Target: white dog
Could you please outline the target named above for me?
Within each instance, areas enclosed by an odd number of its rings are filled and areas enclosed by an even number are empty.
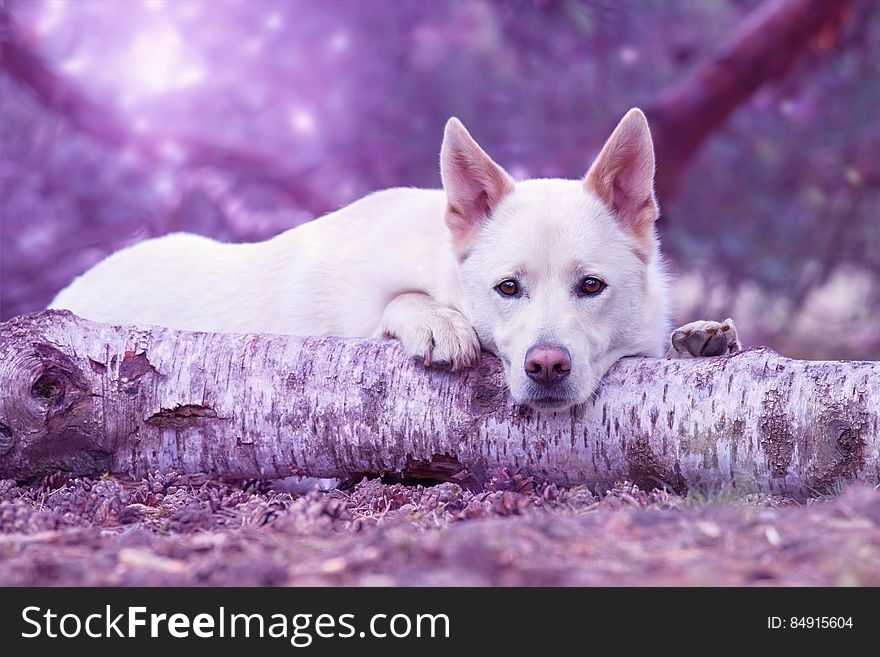
[[[184,330],[398,338],[407,353],[429,365],[442,362],[455,368],[475,364],[482,348],[500,357],[515,401],[551,411],[587,401],[610,366],[622,356],[660,356],[667,341],[669,308],[665,277],[654,226],[659,211],[653,191],[654,157],[650,132],[643,112],[634,108],[623,118],[582,180],[539,179],[516,182],[480,148],[457,118],[448,121],[441,151],[442,190],[392,189],[374,193],[342,209],[259,244],[225,244],[192,234],[174,234],[138,244],[112,255],[73,282],[50,305],[96,321],[118,324],[152,324]],[[732,321],[692,323],[674,333],[669,355],[713,355],[740,350]]]

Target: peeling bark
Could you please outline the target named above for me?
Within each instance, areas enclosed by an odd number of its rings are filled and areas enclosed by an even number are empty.
[[[407,358],[393,341],[183,332],[159,328],[117,327],[85,321],[65,311],[44,311],[0,324],[0,478],[30,479],[59,469],[81,476],[106,472],[142,476],[153,469],[208,473],[225,478],[282,477],[294,474],[328,477],[379,474],[480,483],[505,466],[562,486],[582,483],[602,487],[627,478],[643,486],[666,486],[677,491],[726,487],[742,492],[765,492],[797,496],[833,491],[840,480],[880,483],[880,362],[817,362],[786,359],[767,349],[754,349],[732,357],[695,360],[624,359],[610,370],[593,402],[564,413],[544,415],[513,403],[506,392],[500,362],[487,355],[476,369],[456,373],[425,368]]]

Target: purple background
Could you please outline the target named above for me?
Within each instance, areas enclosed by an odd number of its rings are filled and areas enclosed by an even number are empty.
[[[0,197],[2,201],[2,318],[39,309],[75,276],[123,245],[171,231],[192,231],[225,240],[260,240],[347,203],[372,190],[399,185],[438,187],[438,153],[445,119],[458,115],[488,152],[516,177],[581,176],[616,121],[631,105],[650,107],[660,91],[707,58],[759,1],[585,0],[434,2],[421,1],[129,0],[6,0],[4,27],[30,59],[15,61],[32,79],[11,74],[8,53],[0,68]],[[786,75],[763,86],[701,145],[676,194],[661,195],[663,244],[676,275],[676,319],[736,317],[748,344],[766,344],[795,357],[880,359],[880,3],[864,0],[849,7],[843,24],[806,45]]]

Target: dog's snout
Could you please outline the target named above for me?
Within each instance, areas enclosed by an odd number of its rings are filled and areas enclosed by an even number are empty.
[[[533,381],[545,385],[554,385],[565,379],[571,372],[571,361],[570,352],[562,346],[533,346],[527,351],[524,365],[526,373]]]

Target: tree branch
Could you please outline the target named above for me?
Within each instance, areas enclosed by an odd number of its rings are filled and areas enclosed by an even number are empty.
[[[132,149],[143,159],[150,163],[170,162],[168,149],[173,147],[174,164],[192,168],[214,168],[235,176],[238,180],[266,185],[286,195],[297,205],[318,214],[334,209],[335,204],[303,181],[310,172],[302,169],[295,169],[275,156],[206,138],[163,131],[139,132],[131,129],[127,122],[110,106],[96,102],[68,79],[60,75],[33,49],[19,32],[7,9],[0,8],[0,68],[18,82],[31,90],[38,101],[49,110],[64,117],[74,129],[107,146]]]
[[[673,197],[686,167],[706,138],[721,126],[731,113],[745,102],[763,85],[784,75],[799,56],[820,36],[832,41],[850,6],[850,0],[768,0],[756,8],[712,53],[689,74],[662,90],[655,101],[646,108],[656,146],[658,161],[656,186],[661,199]]]
[[[406,357],[395,342],[278,336],[188,333],[159,328],[114,327],[83,320],[65,311],[46,311],[0,324],[0,478],[29,479],[59,469],[75,474],[128,473],[139,477],[155,469],[206,472],[227,478],[282,477],[293,474],[340,477],[392,473],[402,476],[482,482],[504,466],[549,482],[606,486],[627,478],[645,486],[666,486],[677,491],[721,486],[799,496],[832,490],[841,479],[880,484],[880,362],[818,362],[789,360],[763,348],[732,357],[682,361],[635,358],[621,360],[606,377],[594,401],[564,414],[539,414],[510,401],[498,360],[486,355],[478,368],[457,373],[425,368]]]

